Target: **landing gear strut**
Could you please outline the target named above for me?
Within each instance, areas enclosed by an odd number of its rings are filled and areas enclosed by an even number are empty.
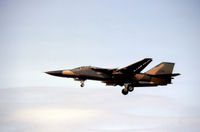
[[[132,92],[134,89],[134,87],[128,84],[123,85],[126,87],[123,89],[122,88],[122,93],[123,95],[127,95],[129,93],[127,92]]]
[[[81,85],[79,86],[84,87],[84,81],[82,79],[81,84]]]

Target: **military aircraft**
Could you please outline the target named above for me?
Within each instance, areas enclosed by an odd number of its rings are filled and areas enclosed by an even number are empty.
[[[130,65],[120,69],[115,68],[109,69],[90,66],[84,66],[69,70],[61,70],[44,72],[46,73],[55,76],[61,77],[74,78],[75,81],[80,81],[81,83],[81,87],[84,87],[84,81],[87,80],[94,80],[101,81],[107,85],[117,86],[117,85],[125,87],[122,90],[122,94],[126,95],[134,90],[134,87],[141,87],[154,86],[171,84],[171,80],[176,76],[181,75],[178,73],[172,73],[174,67],[174,63],[167,62],[163,62],[154,67],[146,72],[142,73],[141,72],[152,60],[152,58],[146,58],[142,60]]]

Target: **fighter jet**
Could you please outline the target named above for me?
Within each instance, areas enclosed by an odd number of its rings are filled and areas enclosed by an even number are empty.
[[[117,86],[117,85],[125,87],[122,90],[122,95],[126,95],[134,90],[134,87],[143,87],[164,85],[171,84],[171,80],[176,76],[181,75],[178,73],[173,73],[174,63],[168,62],[163,62],[159,64],[151,69],[143,73],[140,72],[152,61],[152,58],[146,58],[142,60],[130,65],[120,69],[116,68],[109,69],[90,66],[84,66],[73,69],[67,70],[60,70],[44,72],[46,73],[54,76],[72,78],[76,81],[80,81],[81,83],[80,87],[84,87],[84,81],[89,80],[94,80],[101,81],[107,85]]]

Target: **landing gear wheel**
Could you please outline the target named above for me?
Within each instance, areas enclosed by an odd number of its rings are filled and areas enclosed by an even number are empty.
[[[81,81],[81,85],[79,86],[84,87],[84,81]]]
[[[134,88],[133,86],[128,86],[128,88],[127,88],[129,92],[131,92],[135,89]]]
[[[79,86],[84,87],[84,83],[83,83]]]
[[[127,95],[128,94],[128,90],[129,89],[126,88],[122,89],[122,93],[123,95]]]

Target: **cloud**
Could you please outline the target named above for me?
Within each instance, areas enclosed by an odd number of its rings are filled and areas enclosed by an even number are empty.
[[[0,104],[1,107],[0,112],[1,119],[0,124],[0,131],[3,132],[14,131],[19,132],[24,131],[39,132],[48,131],[46,132],[61,131],[84,132],[102,131],[101,132],[113,131],[122,132],[136,131],[140,132],[149,131],[149,132],[156,131],[171,131],[169,132],[178,131],[199,131],[200,117],[198,108],[189,107],[182,104],[178,104],[169,98],[164,96],[153,95],[138,93],[136,90],[133,95],[127,96],[122,96],[118,89],[110,88],[94,89],[58,88],[54,87],[48,88],[32,88],[24,87],[26,88],[1,89]]]
[[[46,126],[46,124],[50,125],[51,124],[66,123],[66,122],[70,124],[73,123],[79,123],[79,121],[84,120],[86,121],[88,119],[94,117],[99,114],[101,113],[101,112],[97,110],[87,109],[82,109],[68,108],[56,106],[52,107],[53,106],[49,106],[45,107],[35,107],[20,109],[15,112],[14,115],[12,115],[13,118],[18,120],[19,121],[24,121],[28,123],[45,124]]]

